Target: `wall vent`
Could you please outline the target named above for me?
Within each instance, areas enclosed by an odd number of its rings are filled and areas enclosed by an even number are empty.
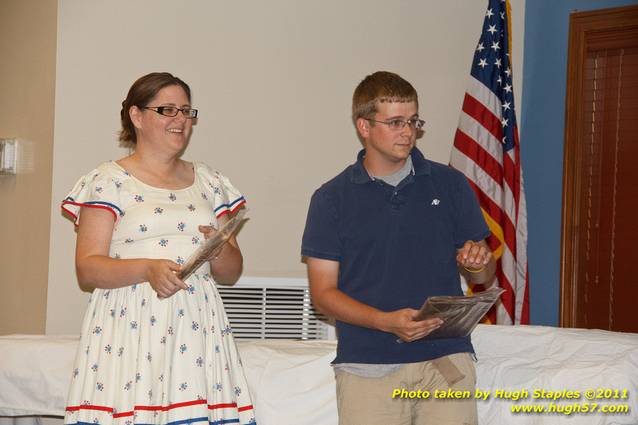
[[[245,277],[233,286],[216,285],[224,303],[225,309],[233,330],[234,337],[240,339],[299,339],[306,340],[335,338],[334,328],[329,324],[325,316],[317,312],[311,302],[307,279],[275,278],[257,278]]]

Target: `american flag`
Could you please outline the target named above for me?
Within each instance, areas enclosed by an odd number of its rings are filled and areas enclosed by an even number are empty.
[[[529,324],[529,282],[527,262],[527,219],[513,91],[510,46],[510,17],[509,2],[505,0],[489,0],[482,31],[472,62],[469,82],[464,99],[450,160],[450,165],[464,173],[478,197],[482,211],[491,231],[487,241],[497,260],[496,281],[505,291],[495,309],[487,316],[488,322],[500,324]],[[483,289],[469,283],[470,291],[478,292]]]

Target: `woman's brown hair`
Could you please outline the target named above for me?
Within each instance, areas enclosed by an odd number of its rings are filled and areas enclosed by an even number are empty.
[[[121,129],[119,133],[119,139],[121,146],[132,148],[136,145],[137,140],[134,126],[131,120],[129,113],[130,108],[134,106],[141,108],[148,106],[149,102],[156,96],[159,91],[168,86],[175,85],[182,87],[187,95],[189,102],[191,101],[191,92],[189,86],[183,80],[166,72],[155,72],[143,76],[136,80],[130,88],[126,98],[122,103],[121,116]]]

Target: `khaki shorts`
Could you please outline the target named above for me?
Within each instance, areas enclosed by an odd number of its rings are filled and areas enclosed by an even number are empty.
[[[476,373],[471,353],[456,353],[437,360],[405,364],[396,371],[382,378],[364,378],[342,371],[336,371],[337,397],[339,417],[339,425],[478,425],[475,395]],[[457,398],[442,398],[441,395],[450,395],[450,391],[469,391],[470,397],[466,397],[467,393],[455,393]],[[439,397],[435,399],[435,393],[438,389]],[[424,397],[429,391],[429,397]]]

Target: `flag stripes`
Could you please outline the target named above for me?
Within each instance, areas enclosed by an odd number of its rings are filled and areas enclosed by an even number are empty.
[[[450,160],[450,165],[464,173],[477,196],[491,233],[487,241],[497,261],[495,280],[505,291],[496,307],[488,316],[488,322],[502,324],[529,324],[529,281],[527,263],[527,216],[520,157],[520,150],[514,105],[512,76],[510,58],[510,34],[509,3],[505,0],[489,0],[482,31],[475,53]],[[479,291],[484,289],[469,282],[469,291]]]

